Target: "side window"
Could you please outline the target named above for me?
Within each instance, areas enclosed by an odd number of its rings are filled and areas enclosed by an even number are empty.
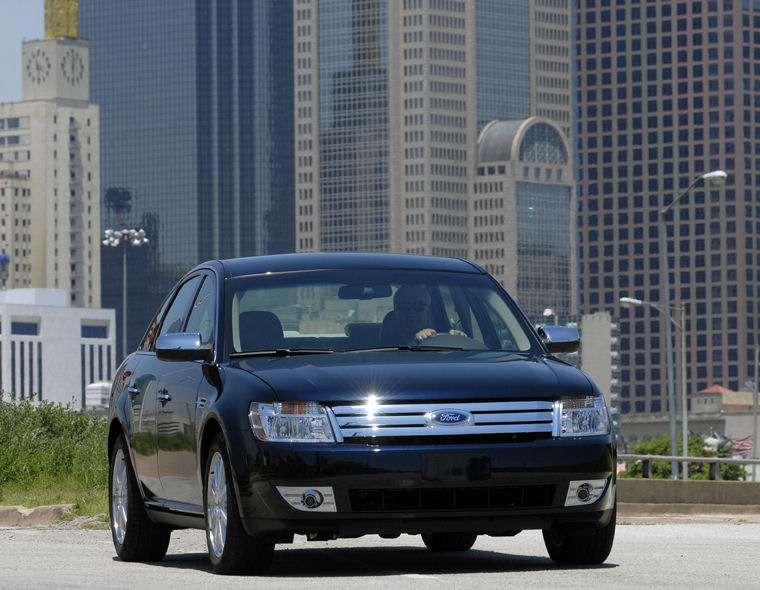
[[[187,318],[190,306],[198,289],[202,276],[197,276],[185,282],[180,288],[178,292],[167,311],[160,329],[159,335],[170,333],[182,332]]]
[[[156,313],[148,327],[138,348],[138,350],[145,351],[153,350],[158,329],[159,323],[165,312],[171,299],[169,296],[163,302],[158,312]]]
[[[185,332],[196,332],[200,333],[202,343],[206,344],[212,342],[214,331],[216,313],[215,312],[215,288],[213,278],[207,275],[191,309]]]

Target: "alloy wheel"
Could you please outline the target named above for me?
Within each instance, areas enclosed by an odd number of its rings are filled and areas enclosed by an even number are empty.
[[[223,554],[225,546],[227,530],[227,486],[224,462],[221,453],[217,451],[212,455],[207,484],[207,520],[209,543],[214,554],[218,559]]]
[[[119,449],[116,454],[114,460],[111,488],[111,501],[112,523],[113,530],[117,541],[121,544],[124,542],[127,529],[128,511],[128,497],[129,491],[127,466],[123,450]]]

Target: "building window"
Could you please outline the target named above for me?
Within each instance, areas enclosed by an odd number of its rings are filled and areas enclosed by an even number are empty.
[[[83,323],[81,326],[81,338],[100,338],[104,339],[108,337],[108,329],[106,325],[92,325]]]
[[[11,333],[17,335],[26,335],[35,336],[39,335],[39,324],[36,322],[12,321],[11,324]]]

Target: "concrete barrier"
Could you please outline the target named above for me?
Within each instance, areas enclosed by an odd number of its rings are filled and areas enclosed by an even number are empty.
[[[617,497],[619,502],[643,504],[686,504],[746,506],[755,506],[760,507],[760,482],[692,480],[647,479],[617,478]]]
[[[0,526],[10,527],[19,526],[36,526],[50,524],[60,520],[64,514],[69,513],[73,511],[73,504],[66,504],[62,505],[41,506],[33,508],[26,508],[22,506],[0,506]]]

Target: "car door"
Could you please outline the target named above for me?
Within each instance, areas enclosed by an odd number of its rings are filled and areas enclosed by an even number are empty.
[[[168,307],[150,337],[149,348],[137,353],[141,358],[139,366],[140,371],[135,389],[139,390],[140,400],[140,415],[135,417],[135,439],[141,443],[135,446],[137,468],[149,488],[151,498],[166,499],[170,497],[163,488],[159,468],[159,448],[166,445],[162,431],[166,426],[166,404],[159,398],[166,386],[167,372],[180,368],[181,363],[168,363],[157,360],[155,349],[155,341],[159,335],[176,331],[181,331],[186,321],[188,312],[203,278],[202,275],[196,275],[179,286],[169,301]]]
[[[161,365],[161,386],[157,393],[158,407],[158,464],[160,479],[165,496],[169,501],[201,507],[202,503],[202,488],[197,459],[197,417],[209,398],[208,389],[213,389],[203,376],[203,361],[158,361]],[[215,323],[216,297],[213,275],[203,275],[195,296],[183,315],[179,328],[173,326],[171,331],[200,333],[202,344],[213,344]],[[199,399],[199,391],[203,393],[203,399]]]
[[[155,354],[152,350],[155,338],[162,319],[173,297],[171,292],[154,317],[137,350],[128,360],[123,370],[117,377],[122,380],[131,404],[131,430],[132,434],[131,445],[136,475],[147,498],[155,498],[163,495],[158,472],[156,412],[156,386],[157,376],[146,368],[155,366],[151,361]]]

